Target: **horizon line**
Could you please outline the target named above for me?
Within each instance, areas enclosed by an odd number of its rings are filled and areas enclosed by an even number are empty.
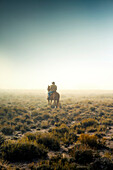
[[[65,89],[60,89],[56,91],[81,91],[79,90],[84,91],[113,91],[113,89],[67,89],[63,88]],[[0,90],[27,90],[25,91],[30,90],[39,90],[43,91],[41,90],[45,91],[43,90],[47,91],[47,89],[39,88],[33,89],[35,88],[30,89],[29,87],[29,89],[25,88],[27,89],[23,88],[0,88]]]

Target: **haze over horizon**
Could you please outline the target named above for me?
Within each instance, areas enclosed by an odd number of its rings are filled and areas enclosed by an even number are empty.
[[[113,18],[113,1],[111,0],[70,0],[32,0],[0,0],[0,22],[1,20],[0,36],[0,89],[47,89],[47,86],[54,80],[58,86],[58,89],[90,89],[113,90]]]

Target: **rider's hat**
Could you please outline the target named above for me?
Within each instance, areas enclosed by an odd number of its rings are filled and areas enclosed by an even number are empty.
[[[55,84],[55,82],[52,82],[52,84]]]

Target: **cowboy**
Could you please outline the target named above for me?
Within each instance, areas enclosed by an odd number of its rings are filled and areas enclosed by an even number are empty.
[[[48,98],[50,98],[51,94],[55,92],[56,92],[57,88],[57,85],[56,87],[55,82],[52,82],[52,85],[50,87],[50,91],[48,93]]]

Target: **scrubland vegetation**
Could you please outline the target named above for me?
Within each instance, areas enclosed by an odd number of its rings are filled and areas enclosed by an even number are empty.
[[[11,91],[0,91],[0,169],[18,169],[55,170],[68,170],[73,169],[94,170],[94,169],[101,170],[109,170],[113,169],[113,93],[87,93],[81,94],[77,92],[71,92],[67,94],[66,92],[61,94],[60,108],[52,108],[47,105],[46,95],[44,92],[30,91]]]

